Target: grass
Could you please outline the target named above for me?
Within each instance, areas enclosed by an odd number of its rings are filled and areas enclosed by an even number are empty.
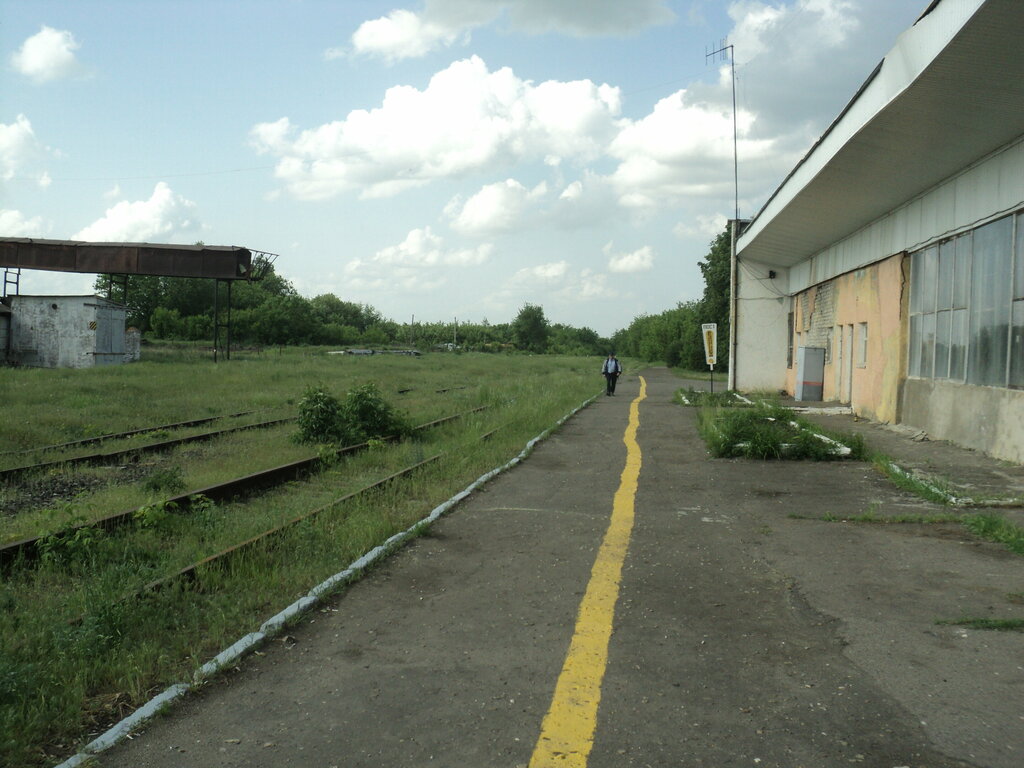
[[[876,524],[939,524],[956,523],[964,526],[971,533],[981,539],[1002,544],[1015,554],[1024,555],[1024,529],[1010,521],[996,514],[974,514],[898,515],[892,516],[880,515],[872,511],[864,514],[849,516],[837,516],[830,513],[820,517],[793,515],[789,517],[793,519],[817,520],[825,522],[834,522]]]
[[[186,447],[160,458],[133,482],[89,488],[74,498],[0,520],[0,538],[60,530],[71,522],[149,504],[134,525],[109,532],[86,526],[73,537],[51,538],[39,566],[14,570],[0,581],[0,765],[38,766],[53,762],[170,684],[188,679],[202,663],[386,538],[405,529],[477,477],[518,453],[526,442],[602,387],[592,359],[469,355],[350,358],[327,357],[311,351],[277,350],[262,357],[214,365],[207,360],[132,365],[82,371],[0,370],[0,387],[7,386],[9,412],[19,414],[6,443],[26,448],[55,443],[91,430],[99,433],[193,418],[201,412],[224,413],[253,408],[292,408],[307,386],[320,383],[336,394],[369,380],[418,423],[485,404],[489,408],[400,443],[384,444],[339,461],[309,479],[242,502],[200,505],[187,515],[159,504],[173,488],[190,488],[289,460],[291,450],[306,456],[316,449],[293,442],[294,425],[230,436],[219,442]],[[290,519],[322,507],[323,511],[249,548],[227,563],[203,567],[195,582],[178,582],[138,599],[124,599],[148,583]],[[335,500],[440,451],[446,459],[421,468],[407,478],[338,505]],[[80,413],[66,404],[88,396],[92,412]],[[124,402],[145,403],[146,407],[124,408]],[[85,470],[103,476],[104,467]],[[479,436],[496,429],[486,442]]]
[[[953,504],[956,498],[947,482],[936,478],[923,478],[905,471],[890,458],[882,453],[874,453],[871,458],[873,465],[881,472],[895,485],[902,490],[912,493],[925,500],[935,503],[946,505]]]
[[[964,526],[975,535],[988,540],[1003,544],[1014,553],[1024,556],[1024,529],[997,515],[991,514],[979,514],[966,517],[963,521]]]
[[[950,523],[958,523],[963,521],[963,517],[959,515],[944,514],[934,515],[917,515],[913,514],[889,515],[881,515],[876,512],[870,512],[859,515],[845,516],[839,516],[829,513],[819,517],[795,514],[788,515],[789,519],[816,520],[831,522],[868,523],[881,524],[918,524],[922,525]]]
[[[754,406],[740,409],[705,407],[698,412],[698,430],[712,455],[719,458],[738,457],[757,459],[794,459],[833,460],[841,457],[837,452],[837,443],[849,449],[848,458],[862,459],[866,452],[863,438],[855,434],[840,434],[823,432],[804,419],[798,417],[780,405],[761,403]]]
[[[981,618],[961,618],[953,620],[937,620],[936,625],[944,625],[961,626],[979,630],[1002,631],[1024,631],[1024,619],[1003,619]]]
[[[738,398],[735,392],[728,391],[710,392],[687,388],[676,391],[675,400],[685,406],[702,407],[750,407],[751,403],[747,402]]]

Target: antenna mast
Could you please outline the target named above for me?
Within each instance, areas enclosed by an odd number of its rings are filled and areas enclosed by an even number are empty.
[[[738,164],[737,141],[737,121],[735,75],[734,48],[732,44],[725,45],[726,41],[722,40],[718,49],[705,55],[706,60],[720,54],[723,61],[728,50],[731,73],[732,96],[734,160],[734,195],[735,219],[739,221],[738,190]]]

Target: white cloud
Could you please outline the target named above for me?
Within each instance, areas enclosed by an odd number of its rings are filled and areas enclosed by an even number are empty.
[[[651,208],[674,202],[680,198],[702,195],[724,196],[732,188],[733,120],[730,107],[688,102],[686,91],[680,91],[659,101],[650,115],[624,128],[610,147],[610,154],[621,161],[609,180],[617,187],[622,205],[637,208]],[[754,124],[754,114],[740,109],[737,116],[739,155],[747,162],[771,155],[773,140],[746,138]]]
[[[549,283],[558,281],[564,278],[568,272],[569,267],[568,262],[564,261],[552,262],[521,269],[513,276],[513,281],[518,282],[536,281]]]
[[[699,236],[713,238],[725,230],[729,217],[722,213],[708,214],[697,214],[693,215],[691,222],[682,221],[676,224],[672,232],[680,238]]]
[[[58,30],[44,25],[38,33],[26,39],[19,50],[10,56],[14,69],[36,82],[41,83],[73,76],[82,70],[74,53],[80,46],[70,31]]]
[[[798,0],[790,5],[770,5],[760,0],[738,0],[730,4],[728,12],[735,25],[728,39],[733,43],[740,62],[746,62],[772,51],[776,44],[788,46],[790,55],[797,57],[800,63],[807,63],[818,58],[812,52],[843,46],[852,34],[861,27],[856,15],[858,8],[851,0]],[[791,45],[798,40],[801,44]]]
[[[629,273],[647,271],[653,268],[654,258],[653,249],[649,246],[644,246],[634,251],[626,253],[614,253],[612,243],[609,242],[602,250],[609,259],[608,266],[609,272],[622,273]]]
[[[19,210],[0,209],[0,233],[7,237],[41,237],[43,228],[43,219],[38,216],[27,219]]]
[[[459,197],[454,198],[444,210],[452,219],[452,228],[464,234],[473,235],[489,235],[512,231],[521,226],[530,207],[544,198],[547,193],[547,184],[542,182],[530,190],[513,178],[505,181],[485,186],[463,203]]]
[[[107,209],[103,217],[73,235],[71,239],[100,242],[165,242],[200,228],[195,216],[196,204],[175,193],[165,182],[159,182],[148,200],[130,202],[122,201]]]
[[[382,264],[413,266],[472,266],[484,263],[488,258],[493,248],[489,243],[470,249],[445,249],[442,238],[433,233],[429,226],[422,229],[412,229],[401,244],[384,248],[375,254],[374,260]]]
[[[433,22],[421,15],[398,8],[386,16],[363,23],[351,37],[352,50],[358,54],[377,56],[388,61],[421,57],[443,46],[447,47],[460,38],[466,36],[470,27],[466,25],[446,25]]]
[[[454,178],[554,155],[585,162],[599,157],[619,130],[621,102],[618,89],[584,80],[571,82],[549,81],[537,85],[519,78],[507,67],[490,73],[484,61],[476,57],[455,62],[433,76],[424,90],[402,85],[388,89],[380,107],[370,110],[354,110],[344,119],[297,133],[287,118],[254,126],[249,136],[256,151],[279,156],[275,172],[295,197],[308,200],[323,199],[355,189],[365,198],[386,197],[440,178]]]
[[[432,231],[430,227],[411,230],[401,243],[381,249],[370,258],[349,260],[343,268],[346,288],[362,290],[419,293],[438,289],[447,282],[446,268],[460,268],[476,266],[487,262],[493,252],[493,244],[485,243],[472,248],[451,248],[446,246],[443,239]]]
[[[557,0],[427,0],[422,13],[401,9],[393,10],[386,16],[364,22],[351,37],[352,52],[359,55],[375,56],[390,61],[420,57],[458,42],[468,42],[472,30],[492,22],[504,13],[513,29],[534,33],[553,31],[581,36],[602,35],[623,36],[651,25],[669,22],[674,16],[663,0]],[[331,58],[339,56],[342,49],[332,48],[325,54]]]
[[[9,124],[0,123],[0,172],[5,180],[10,180],[19,172],[35,163],[44,154],[45,150],[34,134],[31,123],[25,115],[19,114],[13,123]],[[41,182],[46,175],[45,171],[40,177]]]
[[[583,192],[583,183],[577,180],[569,184],[558,197],[563,200],[574,200],[579,198]]]
[[[580,272],[578,283],[572,286],[567,286],[560,295],[563,300],[589,301],[614,297],[619,295],[617,291],[608,286],[608,276],[603,273],[598,273],[585,269]]]

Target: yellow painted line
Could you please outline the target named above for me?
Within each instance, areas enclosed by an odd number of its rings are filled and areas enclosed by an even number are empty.
[[[633,527],[635,500],[641,466],[641,452],[636,436],[639,425],[639,404],[646,396],[646,380],[640,376],[640,393],[631,403],[628,425],[623,437],[627,450],[627,458],[614,499],[611,519],[594,564],[586,592],[581,603],[571,644],[557,683],[550,708],[543,721],[541,732],[529,764],[530,768],[585,768],[593,743],[602,682],[607,664],[607,657],[622,569]]]

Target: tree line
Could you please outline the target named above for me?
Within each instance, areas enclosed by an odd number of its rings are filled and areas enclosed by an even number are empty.
[[[262,281],[234,283],[231,290],[231,326],[234,345],[305,345],[442,347],[492,352],[523,351],[537,354],[606,355],[609,351],[649,361],[692,368],[705,367],[700,324],[717,321],[721,363],[728,335],[729,238],[724,232],[711,243],[710,252],[699,265],[705,281],[703,298],[655,315],[643,315],[608,339],[588,328],[549,322],[541,306],[527,302],[510,323],[456,322],[397,323],[367,304],[346,301],[330,293],[306,299],[270,265]],[[98,276],[95,287],[127,305],[127,323],[152,338],[199,341],[210,340],[214,332],[214,291],[218,291],[223,313],[227,296],[225,287],[209,280],[133,275],[127,285],[112,285],[109,276]]]
[[[709,253],[698,263],[705,285],[701,300],[679,303],[676,308],[654,315],[640,315],[627,328],[617,331],[611,341],[619,354],[651,361],[662,361],[668,366],[700,371],[707,368],[701,326],[706,323],[717,323],[716,369],[727,369],[728,357],[731,245],[730,235],[727,229],[709,243]]]

